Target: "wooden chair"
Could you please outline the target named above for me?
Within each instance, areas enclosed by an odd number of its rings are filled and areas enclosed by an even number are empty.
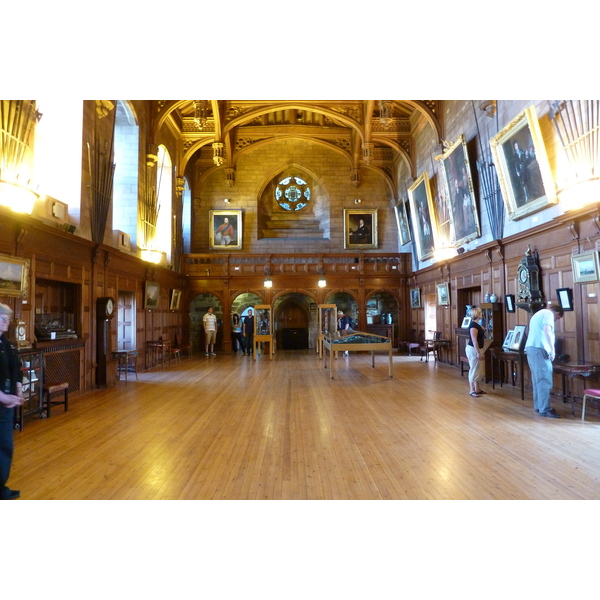
[[[465,371],[469,372],[470,367],[468,359],[466,356],[461,356],[460,358],[461,372],[461,377],[462,377]]]
[[[175,362],[180,362],[181,356],[181,350],[177,345],[177,341],[175,341],[175,344],[171,344],[168,349],[170,358],[169,359],[169,363],[171,358],[173,358]]]
[[[588,388],[583,391],[582,408],[582,421],[584,421],[585,417],[586,402],[588,398],[595,400],[600,401],[600,389]]]
[[[179,349],[181,353],[182,352],[186,352],[189,359],[190,358],[192,357],[192,345],[190,344],[182,344],[179,335],[175,334],[175,347]]]
[[[43,385],[43,396],[42,394],[43,407],[47,412],[47,417],[51,417],[51,406],[64,405],[64,411],[68,411],[68,394],[69,382],[61,382],[45,381]],[[63,392],[63,397],[60,399],[52,399],[52,394]]]
[[[409,339],[406,343],[408,350],[408,355],[412,357],[412,351],[415,350],[419,350],[420,345],[416,335],[416,331],[415,329],[411,329]]]

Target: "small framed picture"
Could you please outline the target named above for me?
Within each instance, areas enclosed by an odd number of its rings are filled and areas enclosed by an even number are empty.
[[[517,325],[514,327],[513,336],[509,348],[514,351],[521,352],[525,343],[525,339],[526,325]]]
[[[512,340],[514,335],[514,330],[509,330],[502,345],[503,350],[504,349],[510,349],[511,347]]]
[[[172,291],[170,305],[170,310],[178,310],[179,308],[180,301],[181,295],[181,290],[179,289],[173,289]]]
[[[577,283],[584,283],[597,282],[599,279],[599,267],[598,252],[596,251],[589,252],[571,256],[574,282]]]
[[[410,290],[411,304],[411,308],[421,308],[421,300],[420,289],[418,288],[413,288]]]
[[[506,311],[510,313],[514,313],[515,311],[515,295],[511,294],[507,294],[509,295],[505,295],[505,299]]]
[[[145,284],[144,309],[157,309],[159,305],[159,284],[155,282],[146,281]]]
[[[446,306],[450,305],[449,284],[448,282],[444,282],[446,283],[437,284],[437,300],[438,300],[437,304],[440,306]]]
[[[463,319],[461,326],[461,328],[465,329],[469,328],[469,327],[471,323],[471,318],[467,316],[466,315]]]
[[[573,311],[573,293],[571,288],[560,288],[556,290],[559,303],[563,310],[564,311]]]

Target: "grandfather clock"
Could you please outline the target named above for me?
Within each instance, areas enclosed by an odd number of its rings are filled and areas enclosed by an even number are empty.
[[[517,289],[516,306],[532,314],[538,311],[544,304],[544,297],[541,288],[541,280],[537,250],[533,255],[529,246],[517,269]]]
[[[106,388],[115,384],[115,372],[112,354],[112,345],[111,325],[114,314],[115,303],[113,297],[102,297],[97,299],[97,309],[96,313],[97,317],[97,347],[96,351],[97,355],[96,382],[98,387],[102,388]]]

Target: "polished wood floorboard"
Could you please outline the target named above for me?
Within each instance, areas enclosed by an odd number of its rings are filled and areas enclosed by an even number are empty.
[[[407,356],[394,356],[394,379],[388,379],[387,356],[377,355],[374,370],[366,352],[337,359],[334,381],[313,351],[279,351],[272,360],[260,355],[257,361],[236,354],[186,359],[165,369],[139,373],[139,381],[119,382],[111,389],[91,392],[71,399],[68,413],[57,407],[50,419],[28,418],[23,432],[15,431],[15,456],[9,485],[21,490],[23,499],[586,499],[600,499],[600,416],[594,407],[581,423],[579,410],[572,417],[569,404],[552,400],[563,419],[545,419],[534,414],[529,393],[523,403],[518,388],[484,386],[489,393],[476,399],[468,396],[468,382],[455,367]]]

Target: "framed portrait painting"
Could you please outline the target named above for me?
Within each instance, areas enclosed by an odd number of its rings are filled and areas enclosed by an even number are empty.
[[[155,282],[145,281],[144,300],[144,309],[157,309],[159,305],[159,290],[160,292],[159,284]]]
[[[444,282],[446,283],[437,284],[437,304],[440,306],[446,306],[450,305],[449,282]]]
[[[421,299],[420,288],[412,288],[410,291],[411,304],[411,308],[415,309],[416,308],[421,308]]]
[[[394,207],[399,236],[400,245],[404,245],[410,242],[412,238],[410,232],[406,207],[406,203],[402,200]]]
[[[436,157],[440,164],[442,178],[449,211],[449,215],[451,227],[451,241],[453,246],[458,246],[481,236],[481,232],[467,151],[467,147],[464,135],[461,134],[455,142],[440,156]]]
[[[377,209],[344,209],[344,248],[349,249],[374,249],[378,248],[377,213]]]
[[[211,210],[209,214],[209,249],[222,250],[242,249],[242,235],[243,231],[242,214],[242,209],[232,210]]]
[[[493,138],[490,142],[502,194],[509,220],[517,220],[547,207],[557,202],[554,183],[535,108],[531,106],[521,113]]]
[[[181,294],[181,290],[179,289],[173,289],[171,295],[170,306],[170,310],[177,310],[179,309]]]
[[[573,279],[575,283],[591,283],[599,281],[599,266],[598,251],[593,251],[572,256],[571,258],[573,273]]]
[[[432,196],[427,172],[423,172],[411,186],[408,190],[410,208],[417,253],[419,261],[423,261],[433,257],[435,246],[435,240],[436,222]]]
[[[514,333],[514,330],[510,330],[507,334],[503,343],[502,346],[503,349],[510,349],[511,346]]]
[[[24,258],[14,257],[7,255],[0,255],[0,296],[15,297],[21,297],[26,296],[28,292],[29,282],[30,260]]]

